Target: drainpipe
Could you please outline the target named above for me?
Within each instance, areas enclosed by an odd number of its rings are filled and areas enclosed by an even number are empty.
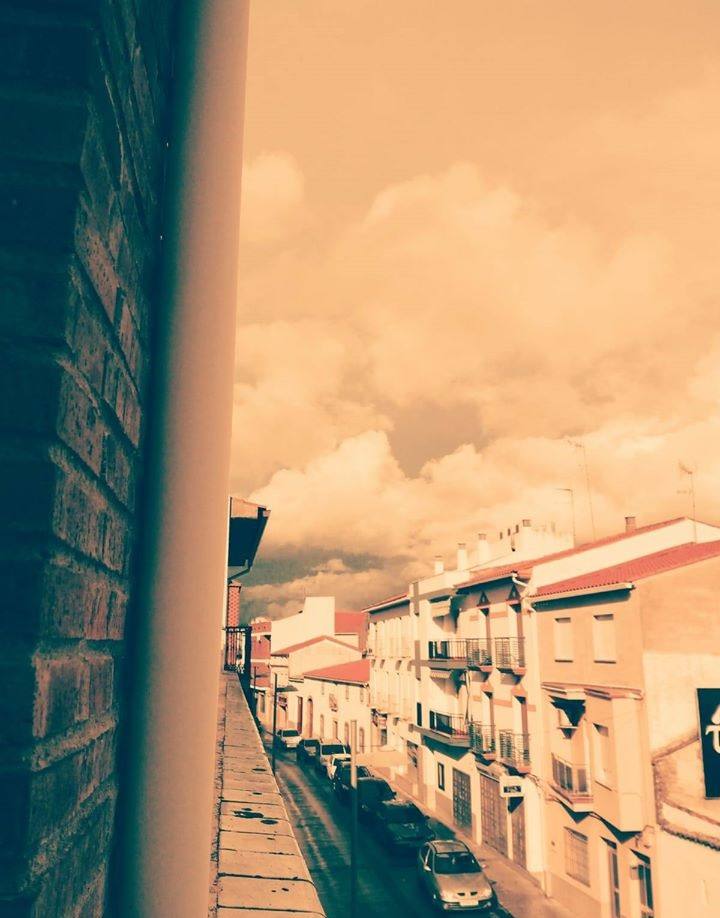
[[[226,586],[229,467],[232,412],[243,119],[248,10],[247,0],[188,0],[182,4],[175,65],[175,112],[172,126],[162,280],[153,356],[154,400],[149,411],[144,534],[139,591],[133,623],[130,687],[120,808],[121,819],[114,912],[132,918],[194,918],[207,913],[216,725],[220,664],[220,638]]]

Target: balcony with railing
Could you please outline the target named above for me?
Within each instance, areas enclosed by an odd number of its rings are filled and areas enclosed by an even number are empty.
[[[589,812],[592,808],[592,793],[587,766],[571,763],[552,753],[551,757],[552,765],[552,784],[553,788],[575,812]]]
[[[530,771],[530,750],[528,734],[520,734],[507,730],[498,730],[497,749],[498,758],[505,764],[522,773]]]
[[[465,716],[458,714],[448,714],[430,710],[428,714],[428,727],[418,727],[419,732],[426,736],[449,745],[468,748],[470,744],[469,726]]]
[[[467,640],[467,657],[468,667],[479,670],[483,672],[491,672],[493,664],[491,642],[488,640],[477,639]]]
[[[466,669],[468,664],[467,640],[436,640],[428,642],[428,665],[434,669],[451,670]]]
[[[524,638],[506,638],[495,638],[495,663],[498,669],[512,673],[516,675],[521,675],[525,673],[526,666],[525,649],[525,642]]]
[[[470,747],[474,754],[488,760],[496,759],[496,742],[494,729],[490,726],[475,722],[469,723]]]

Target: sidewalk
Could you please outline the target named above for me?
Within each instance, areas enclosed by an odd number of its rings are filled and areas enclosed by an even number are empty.
[[[402,795],[412,799],[415,804],[435,822],[443,826],[449,835],[465,842],[480,862],[486,865],[487,876],[494,881],[500,903],[512,914],[513,918],[573,918],[572,914],[553,899],[546,897],[540,888],[521,868],[487,845],[480,845],[460,830],[439,820],[434,812],[402,786],[397,788]],[[375,770],[388,780],[389,769],[376,768]]]

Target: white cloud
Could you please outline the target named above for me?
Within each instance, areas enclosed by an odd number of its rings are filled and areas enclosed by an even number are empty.
[[[286,238],[300,229],[307,218],[305,206],[304,177],[299,165],[290,154],[283,152],[263,153],[244,166],[242,183],[241,238],[248,243],[268,244]]]

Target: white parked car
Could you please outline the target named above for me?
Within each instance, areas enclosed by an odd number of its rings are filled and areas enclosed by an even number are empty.
[[[297,729],[286,728],[278,730],[277,735],[278,740],[283,747],[287,749],[293,749],[297,747],[301,740],[301,736]]]
[[[339,764],[344,763],[349,763],[351,758],[349,753],[344,752],[338,754],[332,755],[326,766],[326,772],[329,779],[332,780]]]

